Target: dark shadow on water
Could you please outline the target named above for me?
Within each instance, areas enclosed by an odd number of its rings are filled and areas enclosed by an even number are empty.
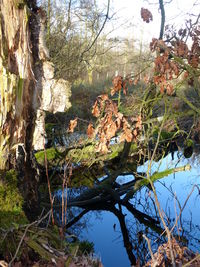
[[[123,267],[134,265],[139,261],[141,266],[150,259],[150,255],[147,243],[144,238],[145,234],[151,241],[152,251],[155,252],[160,244],[166,242],[164,230],[158,215],[153,194],[149,188],[144,187],[130,200],[125,202],[120,200],[117,203],[111,200],[99,203],[90,204],[83,208],[71,207],[68,212],[66,229],[72,231],[75,229],[81,228],[80,232],[85,239],[89,239],[96,245],[101,239],[101,244],[96,252],[100,254],[105,267],[115,266],[116,267],[122,267],[120,262],[125,261]],[[178,221],[174,230],[173,234],[177,241],[183,245],[188,246],[194,251],[199,251],[200,247],[200,240],[199,211],[200,201],[198,187],[194,191],[190,198],[186,200],[194,184],[198,185],[200,171],[198,162],[194,164],[190,158],[189,162],[193,165],[192,171],[172,174],[163,179],[155,184],[158,196],[166,222],[169,228],[173,227],[182,207],[186,204]],[[173,163],[170,155],[160,162],[155,163],[153,167],[153,171],[160,170],[165,170],[167,164],[167,167],[176,165],[177,166],[189,163],[185,159],[180,160],[175,153]],[[109,224],[104,222],[104,214],[101,221],[93,215],[103,211],[113,214],[117,220],[110,219]],[[127,256],[123,255],[124,258],[119,259],[118,256],[112,248],[114,242],[119,242],[123,251],[124,246]],[[92,237],[88,233],[93,229],[101,229],[101,233],[94,232]],[[145,164],[138,169],[139,172],[146,172]],[[105,248],[108,242],[110,249],[109,255]],[[112,231],[111,238],[107,235],[107,231]],[[122,180],[129,177],[121,177]],[[127,258],[130,265],[127,265]],[[97,223],[101,225],[97,228]]]

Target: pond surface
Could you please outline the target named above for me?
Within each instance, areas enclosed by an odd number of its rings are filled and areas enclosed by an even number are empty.
[[[198,187],[200,183],[200,157],[195,155],[190,159],[179,159],[176,153],[173,162],[170,154],[165,158],[157,163],[153,163],[152,168],[152,174],[156,171],[162,171],[171,168],[185,165],[189,163],[191,166],[191,171],[179,172],[168,176],[160,180],[155,183],[158,198],[162,209],[165,214],[165,220],[171,228],[180,215],[179,219],[174,233],[184,245],[188,246],[195,252],[200,250],[200,195]],[[101,259],[104,267],[127,267],[131,265],[124,244],[119,221],[117,217],[113,213],[105,211],[91,211],[87,214],[86,227],[81,230],[81,238],[90,241],[94,243],[95,252]],[[124,218],[130,241],[133,246],[133,252],[136,257],[141,259],[141,262],[150,258],[146,242],[142,235],[144,234],[150,239],[153,252],[157,249],[159,242],[163,242],[164,238],[159,231],[157,233],[148,227],[138,222],[130,212],[124,207],[121,212],[126,216]],[[155,218],[157,216],[153,192],[146,187],[134,196],[132,202],[137,209]],[[139,166],[138,171],[147,171],[148,162],[143,166]],[[118,182],[124,180],[128,181],[133,177],[128,176],[124,177],[118,177]],[[185,206],[182,212],[181,217],[180,210]],[[197,185],[196,188],[192,186]]]

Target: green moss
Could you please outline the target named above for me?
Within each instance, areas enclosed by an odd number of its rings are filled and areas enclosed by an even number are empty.
[[[23,203],[23,198],[20,193],[17,186],[17,175],[15,171],[11,170],[6,172],[1,171],[0,176],[0,226],[4,228],[4,227],[8,228],[9,227],[14,223],[18,224],[27,222],[27,220],[22,209]]]
[[[41,258],[47,260],[47,261],[51,261],[52,257],[52,254],[47,251],[47,250],[43,248],[41,244],[38,243],[38,242],[31,238],[26,238],[25,243],[26,241],[27,245],[37,253],[39,254]]]
[[[51,162],[56,160],[56,159],[60,158],[60,156],[56,150],[54,149],[56,148],[48,148],[50,149],[46,149],[45,152],[43,150],[35,153],[35,155],[36,159],[39,164],[44,165],[45,158],[45,154],[46,152],[47,160],[47,161],[51,163]]]
[[[6,172],[0,171],[0,229],[8,229],[12,228],[13,229],[12,233],[8,234],[5,240],[3,237],[5,233],[0,231],[0,251],[4,256],[8,252],[13,254],[16,250],[16,244],[13,232],[14,230],[18,230],[19,225],[22,225],[28,223],[28,221],[22,209],[23,203],[23,199],[18,189],[17,184],[18,182],[17,177],[17,173],[13,170],[11,170]]]
[[[83,176],[77,176],[74,178],[72,180],[70,184],[70,186],[75,187],[88,186],[86,187],[92,188],[94,185],[94,180],[95,182],[94,177],[93,179],[89,172],[88,171],[88,177],[86,177],[87,175],[87,173],[84,173],[85,176],[81,177]]]
[[[22,6],[24,7],[25,17],[26,21],[26,25],[28,23],[31,12],[27,5]]]
[[[81,149],[75,148],[70,150],[67,154],[67,158],[70,158],[73,163],[77,163],[81,162],[89,166],[100,161],[109,160],[113,159],[118,156],[120,152],[122,152],[124,146],[123,142],[119,144],[111,145],[109,149],[110,149],[110,153],[104,154],[96,153],[96,148],[95,144],[89,145],[87,145]],[[54,148],[48,148],[50,149],[46,149],[47,159],[48,163],[56,165],[57,164],[57,160],[59,160],[63,158],[64,161],[64,156],[62,152],[58,153],[60,152]],[[35,155],[36,159],[39,164],[44,165],[45,154],[43,150],[42,151],[36,152]],[[130,150],[130,154],[134,153],[138,150],[137,144],[133,143],[132,142]]]
[[[11,212],[20,212],[22,211],[23,199],[17,187],[17,175],[15,171],[13,170],[11,170],[5,173],[3,172],[0,173],[0,211]]]
[[[7,228],[13,227],[17,229],[19,225],[22,225],[28,223],[28,221],[23,211],[0,211],[0,227],[4,229],[9,229]]]
[[[153,183],[156,182],[156,181],[168,176],[169,175],[175,173],[175,172],[186,171],[190,170],[190,165],[185,165],[185,166],[169,169],[167,169],[163,171],[159,172],[155,172],[150,178],[150,179]],[[149,179],[145,178],[141,180],[139,180],[136,182],[134,187],[135,191],[136,191],[142,187],[143,186],[148,186],[150,182],[149,183]]]
[[[184,146],[187,147],[192,147],[190,146],[194,147],[194,143],[193,140],[189,139],[187,139],[186,141],[185,139]]]

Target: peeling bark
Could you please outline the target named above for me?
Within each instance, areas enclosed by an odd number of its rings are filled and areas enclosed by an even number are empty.
[[[41,106],[42,92],[44,85],[44,81],[49,79],[49,73],[45,73],[45,57],[43,43],[40,42],[41,36],[41,32],[44,28],[41,21],[41,11],[36,4],[36,0],[22,1],[4,0],[0,0],[0,170],[6,170],[12,168],[17,169],[19,174],[19,187],[23,195],[25,202],[25,210],[29,218],[34,217],[38,210],[39,205],[38,200],[38,181],[32,154],[33,144],[33,135],[35,128],[35,123],[37,112]],[[63,81],[62,87],[68,82]]]
[[[36,21],[37,14],[34,8],[36,5],[35,1],[27,1],[26,5],[22,0],[21,2],[8,0],[1,0],[0,3],[0,92],[1,96],[0,109],[0,169],[4,170],[14,168],[20,170],[20,188],[24,197],[27,211],[34,213],[38,205],[38,199],[36,174],[32,166],[31,152],[32,148],[32,138],[34,129],[35,113],[35,104],[39,107],[39,101],[33,104],[33,100],[38,99],[34,96],[38,94],[36,84],[40,82],[42,64],[39,60],[38,55],[38,37],[40,28]],[[20,158],[17,160],[17,155]]]

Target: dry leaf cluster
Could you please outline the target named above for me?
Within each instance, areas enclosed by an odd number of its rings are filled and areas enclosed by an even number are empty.
[[[199,65],[200,61],[200,27],[196,26],[195,28],[190,30],[188,34],[192,40],[192,44],[190,50],[186,43],[183,39],[187,33],[187,29],[180,29],[177,34],[182,38],[170,38],[168,42],[154,38],[150,44],[150,48],[152,52],[156,51],[156,57],[154,61],[155,66],[154,69],[154,75],[153,79],[154,83],[160,87],[160,93],[166,93],[171,96],[174,92],[173,80],[179,78],[183,72],[183,79],[187,80],[188,84],[193,85],[195,73],[195,69],[197,69]]]
[[[181,247],[174,238],[172,241],[173,253],[175,258],[175,262],[176,266],[178,266],[182,267],[186,264],[191,267],[200,266],[200,259],[199,254],[194,253],[186,247]],[[148,266],[154,267],[152,266],[157,266],[162,267],[171,266],[171,261],[172,263],[169,243],[165,243],[165,244],[160,245],[157,251],[154,255],[154,260],[151,260],[144,265],[150,267]]]
[[[153,20],[153,18],[152,14],[148,9],[142,8],[141,9],[141,17],[143,20],[144,21],[147,23],[148,23]]]
[[[98,118],[98,125],[96,129],[96,133],[98,137],[99,141],[97,147],[97,152],[106,153],[109,151],[109,145],[112,138],[118,135],[119,137],[119,142],[127,141],[128,142],[135,141],[142,127],[142,121],[140,116],[134,119],[132,119],[132,123],[130,124],[123,114],[118,111],[118,108],[116,103],[110,99],[109,99],[108,95],[100,95],[97,99],[93,107],[92,112],[94,116]],[[89,138],[94,133],[94,129],[91,123],[88,127]]]

